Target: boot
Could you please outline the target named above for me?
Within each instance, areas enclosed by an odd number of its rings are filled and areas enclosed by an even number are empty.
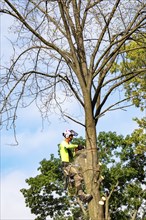
[[[78,196],[81,201],[85,203],[89,203],[92,199],[93,198],[92,195],[88,194],[86,194],[80,189],[78,192]]]

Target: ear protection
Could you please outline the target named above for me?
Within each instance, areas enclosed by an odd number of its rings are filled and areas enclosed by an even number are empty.
[[[65,138],[69,138],[69,137],[71,134],[70,130],[66,130],[63,134],[63,135]]]
[[[78,135],[75,131],[71,130],[66,130],[63,134],[63,135],[65,138],[69,138],[70,135],[77,136]]]
[[[65,133],[65,138],[69,138],[70,134],[68,132],[66,135]]]

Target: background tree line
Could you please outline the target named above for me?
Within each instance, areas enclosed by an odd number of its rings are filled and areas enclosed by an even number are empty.
[[[116,134],[116,132],[100,132],[97,138],[97,145],[100,150],[100,162],[102,163],[101,174],[104,178],[101,185],[100,190],[101,194],[106,197],[104,208],[106,219],[117,220],[146,220],[146,213],[145,209],[146,205],[146,191],[145,187],[146,181],[146,174],[145,170],[146,162],[146,157],[145,153],[139,154],[135,154],[135,150],[139,144],[146,144],[146,134],[143,135],[143,139],[139,139],[139,135],[136,130],[132,134],[125,137]],[[64,179],[62,171],[60,158],[55,158],[52,154],[49,160],[42,160],[38,169],[39,173],[36,177],[31,177],[26,180],[29,188],[20,190],[24,196],[26,204],[36,216],[36,220],[46,220],[48,216],[52,217],[55,220],[76,219],[88,219],[89,217],[85,217],[84,214],[77,203],[75,196],[71,197],[64,189]],[[74,143],[85,144],[85,140],[81,137],[74,140]]]

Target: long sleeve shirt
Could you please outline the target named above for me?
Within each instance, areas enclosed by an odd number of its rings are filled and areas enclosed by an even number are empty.
[[[75,148],[79,147],[77,146],[79,145],[67,143],[64,139],[64,142],[63,140],[59,146],[60,154],[62,162],[71,162],[72,157],[71,159],[70,157],[69,152],[69,150],[72,150],[73,154],[74,157],[75,153]]]

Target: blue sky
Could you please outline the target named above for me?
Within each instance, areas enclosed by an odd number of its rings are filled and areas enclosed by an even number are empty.
[[[63,120],[59,120],[59,116],[52,114],[50,117],[50,125],[46,121],[44,124],[44,128],[42,128],[42,121],[39,112],[34,105],[33,105],[28,108],[19,110],[18,117],[16,125],[17,137],[19,144],[18,146],[11,146],[15,143],[12,130],[6,131],[4,128],[1,132],[1,220],[33,220],[34,216],[30,214],[30,210],[25,207],[24,199],[19,190],[24,187],[28,187],[25,183],[25,179],[37,174],[37,168],[39,167],[39,163],[43,158],[49,159],[51,153],[58,155],[58,149],[57,145],[62,139],[62,132],[67,129],[73,129],[79,133],[79,136],[84,136],[84,129],[78,125],[70,121],[65,123]],[[137,109],[132,107],[124,111],[120,110],[108,113],[103,117],[101,118],[97,127],[97,132],[104,131],[115,131],[119,134],[124,134],[122,135],[130,134],[138,125],[131,119],[135,117],[141,117],[145,115]],[[9,61],[10,56],[12,52],[12,49],[10,44],[8,38],[12,38],[16,37],[13,34],[9,33],[8,28],[11,23],[10,17],[5,16],[3,20],[1,17],[1,58],[3,63]],[[73,109],[77,109],[76,103],[70,103]],[[66,108],[70,107],[66,102]]]

